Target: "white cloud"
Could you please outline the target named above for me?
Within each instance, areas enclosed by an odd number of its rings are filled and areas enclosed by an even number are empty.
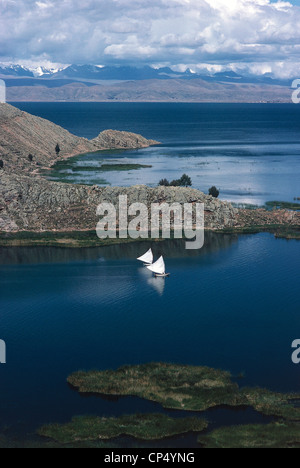
[[[300,74],[299,58],[300,36],[300,8],[293,6],[290,2],[262,0],[83,0],[0,0],[0,61],[48,61],[60,63],[115,63],[156,64],[163,63],[178,69],[185,66],[195,70],[204,69],[203,64],[207,64],[206,69],[212,70],[244,68],[250,72],[262,73],[266,71],[281,76],[289,73],[294,76]]]

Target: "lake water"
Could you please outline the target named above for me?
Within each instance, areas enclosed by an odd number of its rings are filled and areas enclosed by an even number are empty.
[[[171,276],[168,280],[155,279],[134,259],[150,246],[143,243],[95,249],[11,248],[0,249],[1,337],[7,342],[8,362],[0,367],[0,425],[22,437],[46,422],[67,422],[73,415],[86,414],[115,415],[124,413],[163,411],[160,406],[134,398],[122,398],[116,401],[81,397],[66,384],[66,376],[79,369],[99,369],[116,368],[122,365],[161,361],[210,366],[230,370],[234,376],[245,373],[240,385],[262,386],[281,391],[300,391],[299,368],[291,362],[291,342],[299,336],[299,241],[276,240],[271,234],[264,234],[238,237],[208,234],[202,251],[186,251],[181,241],[152,244],[156,256],[164,253]],[[222,409],[209,412],[208,416],[213,425],[249,422],[259,422],[264,419],[251,410],[232,411]],[[184,446],[191,443],[189,437],[180,439]]]
[[[53,175],[52,179],[80,183],[127,186],[135,184],[157,185],[160,179],[165,178],[173,181],[185,173],[191,176],[194,187],[207,193],[212,184],[220,188],[222,199],[238,203],[262,205],[267,201],[291,201],[300,196],[299,182],[300,178],[300,106],[295,105],[199,104],[67,103],[24,103],[16,105],[22,109],[53,121],[79,136],[94,138],[102,131],[109,128],[136,132],[161,142],[161,146],[152,147],[143,150],[106,152],[83,156],[73,161],[74,173],[71,168],[64,168]],[[80,167],[89,166],[98,166],[103,163],[141,164],[153,166],[150,168],[120,172],[106,172],[80,171]]]
[[[195,365],[205,365],[230,370],[235,378],[242,373],[241,386],[260,386],[275,390],[300,392],[300,367],[291,363],[291,341],[300,338],[299,321],[300,300],[299,289],[300,241],[279,239],[269,234],[239,236],[208,233],[202,251],[186,251],[182,241],[169,241],[151,244],[156,257],[164,254],[171,278],[155,280],[135,259],[151,246],[143,243],[92,249],[34,248],[0,248],[0,288],[1,292],[0,337],[7,343],[7,365],[0,365],[0,430],[11,436],[23,439],[29,438],[40,425],[50,422],[68,422],[72,416],[81,414],[116,415],[139,412],[164,412],[180,418],[185,414],[163,410],[159,405],[134,398],[107,399],[81,396],[66,384],[67,375],[79,369],[99,369],[116,368],[122,365],[162,361]],[[183,171],[191,173],[202,158],[208,161],[201,176],[207,187],[213,183],[232,188],[228,198],[262,203],[269,197],[290,200],[299,193],[299,112],[297,106],[236,106],[176,105],[172,114],[172,105],[44,104],[21,104],[23,109],[53,120],[79,135],[93,137],[100,131],[108,127],[135,131],[164,142],[163,146],[119,155],[116,159],[153,162],[153,172],[157,167],[157,178],[163,175],[172,176]],[[206,413],[212,428],[222,425],[270,421],[251,410],[219,408]],[[196,436],[187,435],[162,442],[156,446],[193,447],[196,443]],[[250,195],[238,189],[239,179],[254,188]],[[122,438],[118,442],[124,446],[137,445],[131,439]],[[146,177],[148,170],[131,173],[128,177]],[[251,154],[242,153],[237,143],[247,145]],[[111,172],[110,177],[122,182],[121,174]],[[201,121],[194,125],[191,110]],[[160,108],[160,121],[154,118]],[[231,154],[222,153],[226,146]],[[179,110],[185,114],[186,124]],[[205,179],[210,172],[214,177]],[[115,160],[116,155],[106,154]]]

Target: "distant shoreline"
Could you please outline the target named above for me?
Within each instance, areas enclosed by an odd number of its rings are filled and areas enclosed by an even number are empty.
[[[284,100],[253,100],[251,101],[243,100],[234,101],[230,100],[223,100],[225,101],[217,100],[173,100],[172,99],[166,100],[100,100],[71,100],[67,99],[63,100],[38,100],[40,99],[32,100],[25,99],[11,100],[7,100],[7,103],[11,105],[15,105],[19,103],[42,103],[46,104],[51,103],[55,104],[66,103],[80,104],[84,103],[88,104],[89,103],[105,103],[116,104],[114,103],[125,104],[169,104],[234,104],[239,105],[237,104],[253,105],[257,104],[264,105],[285,105],[289,104],[294,105],[289,97],[288,99]]]

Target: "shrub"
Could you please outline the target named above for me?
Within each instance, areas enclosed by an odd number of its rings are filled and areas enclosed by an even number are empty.
[[[166,187],[170,185],[169,181],[165,178],[165,179],[160,180],[159,185],[160,186],[166,186]]]
[[[3,160],[0,160],[0,168],[1,170],[4,166],[4,164]]]
[[[184,174],[180,179],[174,180],[170,182],[166,179],[162,179],[159,183],[160,186],[164,186],[183,187],[187,187],[192,185],[192,181],[190,177],[188,175]]]
[[[190,177],[186,174],[184,174],[179,181],[180,185],[180,186],[189,187],[187,186],[192,186],[192,181]]]
[[[55,150],[55,151],[57,155],[58,156],[61,150],[59,144],[57,144]]]
[[[28,159],[31,163],[33,160],[34,159],[32,154],[30,154],[28,155]]]
[[[220,193],[220,191],[214,186],[212,186],[209,190],[209,195],[213,196],[214,198],[218,198]]]

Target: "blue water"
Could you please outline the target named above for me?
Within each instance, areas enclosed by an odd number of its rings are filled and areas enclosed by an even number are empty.
[[[7,342],[7,365],[0,365],[0,428],[16,438],[28,438],[40,425],[50,422],[67,422],[76,414],[114,415],[136,412],[165,411],[159,405],[134,398],[107,399],[81,396],[66,384],[67,375],[79,369],[116,368],[121,365],[160,361],[211,366],[229,370],[235,378],[242,373],[241,386],[263,386],[274,390],[300,392],[300,368],[291,362],[291,342],[300,338],[299,313],[300,308],[299,281],[299,241],[278,239],[269,234],[245,236],[207,234],[204,248],[200,251],[185,251],[183,242],[175,241],[152,244],[156,256],[164,254],[171,277],[166,280],[155,279],[134,260],[149,248],[148,242],[94,249],[0,248],[0,338]],[[113,184],[147,183],[154,186],[161,177],[173,178],[187,171],[192,177],[195,187],[205,190],[213,184],[221,188],[221,198],[237,202],[262,204],[267,200],[290,200],[299,195],[300,155],[300,131],[299,106],[284,105],[112,104],[38,104],[19,104],[22,109],[54,121],[78,135],[91,138],[106,128],[134,131],[163,142],[161,146],[139,151],[115,152],[84,156],[73,164],[98,164],[102,161],[135,162],[151,164],[153,168],[120,174],[116,172],[104,174],[107,181]],[[208,412],[211,428],[226,424],[236,424],[269,421],[250,409],[231,410],[222,408]],[[196,437],[189,435],[160,443],[175,447],[195,445]],[[77,182],[90,182],[94,175],[76,172]],[[122,438],[118,442],[128,447],[136,442]],[[166,412],[181,418],[184,413]]]
[[[162,411],[159,405],[133,398],[122,398],[116,401],[93,397],[83,398],[66,385],[66,376],[79,369],[99,369],[116,368],[121,365],[161,361],[210,366],[230,370],[235,377],[242,372],[246,375],[239,383],[243,386],[261,386],[280,391],[300,391],[299,367],[291,363],[291,342],[299,336],[299,266],[300,254],[298,241],[279,240],[268,234],[237,237],[209,234],[205,246],[201,251],[187,252],[180,241],[153,244],[155,255],[165,254],[171,277],[166,280],[155,280],[134,258],[143,253],[148,244],[134,244],[127,246],[78,250],[42,248],[0,249],[1,337],[7,342],[8,364],[0,367],[0,404],[1,424],[21,434],[33,431],[45,422],[68,421],[75,414],[115,415],[120,413]],[[208,415],[212,423],[237,423],[259,421],[263,418],[251,411],[216,410]]]
[[[103,130],[109,128],[140,133],[146,137],[160,141],[162,145],[137,151],[119,151],[88,155],[74,161],[74,167],[98,166],[104,163],[135,163],[152,166],[151,168],[124,172],[74,172],[70,169],[61,170],[60,178],[77,183],[129,186],[135,184],[146,184],[155,187],[161,178],[176,179],[187,172],[192,178],[194,188],[207,192],[212,185],[216,185],[221,191],[220,198],[239,204],[263,205],[267,201],[291,201],[300,196],[299,186],[300,174],[300,106],[295,105],[223,104],[177,104],[87,103],[23,103],[16,106],[29,112],[51,120],[79,136],[94,138]]]

